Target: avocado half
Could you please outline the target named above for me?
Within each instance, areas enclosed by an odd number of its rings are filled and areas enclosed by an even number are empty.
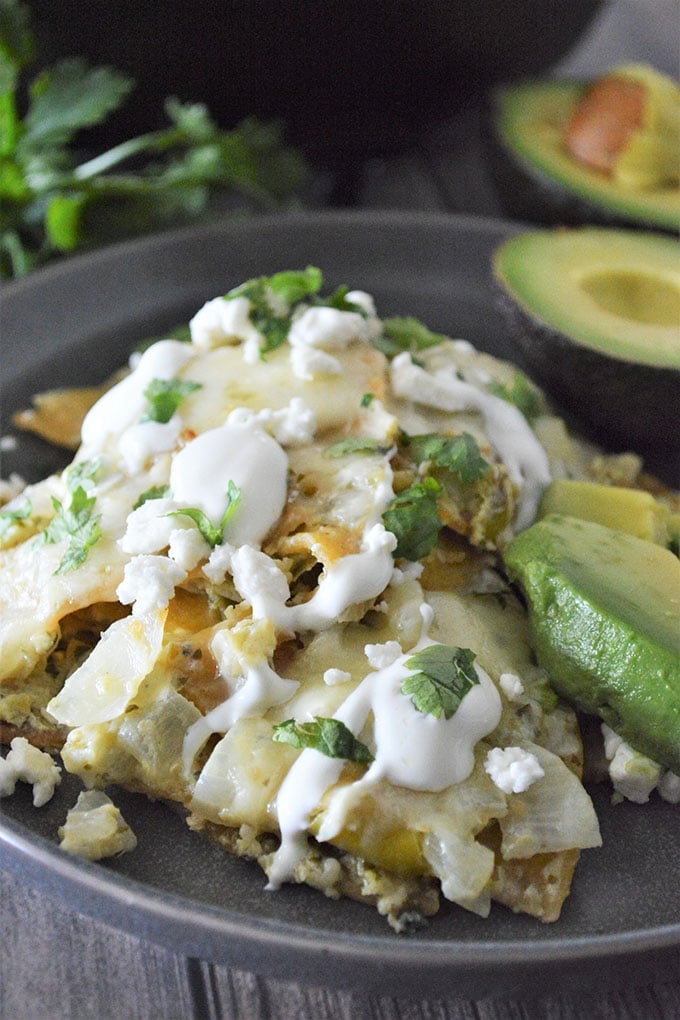
[[[646,454],[670,454],[676,465],[680,458],[680,261],[677,241],[662,234],[591,227],[585,228],[528,231],[511,237],[494,252],[493,271],[500,293],[500,304],[530,370],[570,415],[576,416],[592,435],[610,447],[632,447]]]
[[[576,162],[563,146],[564,133],[575,107],[590,83],[582,81],[529,81],[499,89],[493,94],[490,118],[490,163],[499,196],[507,215],[543,224],[581,225],[585,224],[636,226],[672,232],[680,230],[680,190],[677,186],[647,190],[629,190],[598,172]]]

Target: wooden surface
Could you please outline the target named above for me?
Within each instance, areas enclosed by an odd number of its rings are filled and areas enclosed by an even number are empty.
[[[611,991],[591,991],[517,1000],[447,998],[422,1001],[360,995],[321,987],[299,987],[291,974],[290,982],[267,979],[252,973],[185,958],[73,912],[64,904],[50,899],[38,888],[19,885],[9,872],[3,872],[0,847],[0,895],[3,935],[0,947],[0,1020],[185,1020],[432,1020],[673,1020],[680,1017],[680,973],[669,973],[665,981]],[[434,209],[485,214],[498,214],[492,189],[480,161],[479,120],[465,111],[448,119],[413,151],[388,162],[376,160],[360,169],[353,184],[356,204],[372,208]],[[615,0],[594,28],[589,45],[571,59],[576,71],[588,66],[589,51],[605,63],[603,54],[618,44],[625,58],[636,28],[665,47],[665,52],[677,52],[677,0]],[[675,33],[670,49],[668,39]]]

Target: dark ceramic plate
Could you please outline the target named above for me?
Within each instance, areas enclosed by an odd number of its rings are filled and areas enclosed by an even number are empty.
[[[187,830],[181,817],[163,805],[117,791],[114,796],[140,838],[137,851],[102,866],[82,862],[58,851],[56,832],[76,794],[76,783],[69,777],[46,808],[32,809],[28,787],[3,802],[0,835],[1,862],[24,880],[64,899],[70,907],[189,955],[317,985],[350,985],[394,995],[470,994],[478,997],[546,992],[578,982],[579,988],[667,978],[680,963],[680,894],[678,890],[679,810],[655,798],[647,806],[611,805],[605,787],[593,791],[602,827],[604,849],[585,852],[561,920],[550,926],[495,906],[486,921],[447,904],[425,928],[410,936],[396,936],[374,910],[351,902],[331,901],[309,889],[288,886],[277,893],[264,892],[264,877],[257,866],[231,858]],[[372,291],[383,314],[413,313],[438,331],[466,338],[495,354],[516,356],[493,302],[488,262],[493,248],[518,227],[504,222],[438,216],[344,213],[218,223],[123,245],[61,263],[5,290],[3,297],[3,410],[7,432],[11,414],[42,387],[97,382],[124,360],[134,343],[186,319],[203,301],[254,275],[314,263],[323,268],[329,288],[344,282]],[[18,446],[3,462],[3,475],[14,469],[34,478],[58,465],[53,452],[35,440],[19,436]]]

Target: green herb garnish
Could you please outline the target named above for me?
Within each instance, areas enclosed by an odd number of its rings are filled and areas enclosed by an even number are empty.
[[[371,342],[390,359],[400,353],[408,352],[413,355],[417,352],[439,344],[449,339],[445,336],[433,332],[417,319],[413,317],[392,317],[383,321],[383,335],[375,339]]]
[[[133,510],[137,509],[149,500],[161,499],[169,495],[170,491],[169,485],[160,485],[158,486],[153,486],[141,493],[133,505]]]
[[[373,762],[373,756],[365,744],[358,740],[345,724],[336,719],[317,716],[313,721],[299,723],[292,719],[287,720],[280,724],[276,724],[273,729],[273,741],[287,743],[297,748],[313,748],[328,757],[363,763]]]
[[[198,508],[187,508],[169,512],[168,516],[186,516],[193,520],[205,541],[213,548],[223,542],[225,529],[241,500],[241,490],[230,480],[227,489],[227,506],[219,525],[215,526],[205,512]]]
[[[162,423],[168,423],[183,400],[191,393],[200,388],[201,384],[187,380],[182,380],[175,378],[167,380],[154,377],[142,393],[149,402],[149,408],[141,418],[141,422],[152,421]]]
[[[542,403],[540,394],[523,373],[517,371],[510,386],[495,382],[489,384],[488,389],[490,393],[507,401],[517,407],[531,425],[543,412]]]
[[[5,536],[12,527],[18,523],[29,518],[32,512],[32,505],[28,497],[24,497],[23,504],[12,510],[6,509],[0,511],[0,539]]]
[[[260,277],[247,281],[228,293],[225,298],[229,300],[242,296],[247,297],[251,305],[249,317],[253,325],[266,340],[261,349],[262,356],[278,348],[286,341],[292,322],[292,312],[295,306],[305,299],[317,294],[323,283],[322,271],[310,265],[305,271],[283,271],[268,277]],[[285,305],[285,311],[277,307],[277,300]]]
[[[219,192],[239,195],[251,206],[269,210],[278,207],[298,190],[308,175],[305,161],[299,152],[283,144],[281,125],[247,119],[232,130],[222,130],[211,118],[205,106],[168,99],[165,105],[169,126],[124,141],[84,162],[80,158],[79,132],[102,124],[127,98],[135,84],[129,77],[109,67],[91,67],[80,58],[63,60],[30,79],[29,70],[37,54],[29,5],[12,0],[1,0],[0,13],[0,277],[19,277],[60,253],[194,220],[205,212],[212,197]]]
[[[371,406],[376,399],[376,395],[371,392],[366,392],[362,397],[359,405],[363,408],[367,408]]]
[[[403,680],[401,689],[404,694],[411,697],[415,706],[420,712],[439,718],[443,715],[447,720],[454,715],[464,697],[472,687],[480,682],[474,665],[475,653],[469,649],[443,645],[432,645],[417,653],[406,660],[406,666],[417,671]]]
[[[473,436],[468,433],[450,436],[433,433],[407,437],[407,443],[418,463],[429,462],[438,467],[444,468],[456,474],[464,484],[474,483],[489,470],[489,464],[482,456],[477,442]]]
[[[42,541],[48,544],[64,541],[68,543],[63,557],[54,573],[59,574],[67,573],[78,568],[84,563],[91,548],[103,536],[99,524],[100,516],[93,513],[96,502],[96,497],[88,495],[84,487],[79,484],[71,490],[71,497],[68,506],[64,506],[62,502],[52,496],[52,502],[56,514],[41,537]]]
[[[383,514],[383,518],[386,528],[394,533],[397,538],[397,546],[394,552],[394,557],[404,557],[412,561],[416,561],[427,555],[437,543],[442,524],[438,510],[438,498],[443,488],[433,477],[426,477],[423,482],[416,483],[397,495],[391,502]]]
[[[102,465],[101,458],[96,458],[92,460],[83,460],[72,464],[65,470],[65,479],[68,491],[72,493],[79,487],[87,491],[91,490],[96,484],[98,475]]]
[[[324,456],[335,459],[354,454],[370,454],[385,453],[391,448],[383,444],[377,439],[373,437],[363,436],[350,436],[333,444],[324,450]]]

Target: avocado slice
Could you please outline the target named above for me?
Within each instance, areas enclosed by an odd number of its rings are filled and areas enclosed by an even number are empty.
[[[549,672],[555,690],[583,711],[600,717],[633,747],[675,772],[680,772],[680,561],[666,549],[604,526],[565,515],[550,515],[513,539],[504,552],[509,576],[520,584],[528,603],[530,632],[539,664]]]
[[[669,182],[660,187],[638,189],[576,161],[564,145],[564,136],[575,109],[591,83],[584,81],[528,81],[499,89],[492,95],[490,121],[490,164],[500,199],[507,215],[537,223],[573,225],[588,223],[629,226],[634,225],[674,232],[680,228],[680,186]],[[641,159],[638,148],[631,160]],[[642,149],[650,151],[643,138]]]
[[[539,509],[539,517],[557,513],[595,522],[668,548],[673,537],[669,527],[671,512],[668,506],[655,499],[649,492],[621,486],[607,485],[580,480],[560,478],[553,480],[543,496]]]
[[[680,263],[676,241],[662,234],[592,227],[529,231],[510,238],[493,255],[493,270],[510,327],[532,371],[565,407],[574,412],[604,443],[631,445],[646,453],[680,449],[678,414],[680,403]]]

